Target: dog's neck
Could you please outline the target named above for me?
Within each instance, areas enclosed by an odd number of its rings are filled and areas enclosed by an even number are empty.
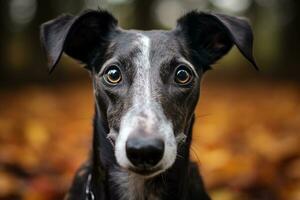
[[[191,117],[185,131],[187,137],[186,142],[178,146],[178,155],[175,162],[171,168],[156,177],[147,179],[136,174],[125,171],[118,166],[114,154],[114,148],[107,138],[107,133],[109,133],[108,125],[104,122],[107,121],[96,111],[94,122],[93,154],[93,170],[94,184],[98,184],[95,177],[106,177],[102,180],[104,185],[102,188],[107,195],[107,199],[116,200],[137,200],[180,199],[184,199],[188,189],[186,187],[188,179],[189,157],[189,150],[191,142],[192,128],[194,121],[194,116]],[[99,188],[97,185],[92,188]],[[95,194],[97,200],[97,193],[96,195]]]

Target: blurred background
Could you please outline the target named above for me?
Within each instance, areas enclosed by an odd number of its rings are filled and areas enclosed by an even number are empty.
[[[202,85],[202,95],[196,111],[196,121],[191,156],[198,164],[209,192],[214,200],[300,200],[300,65],[299,61],[300,43],[300,1],[294,0],[75,0],[0,0],[0,7],[0,200],[43,200],[62,199],[71,182],[75,171],[87,157],[89,151],[91,139],[93,107],[92,88],[88,74],[76,61],[64,56],[55,72],[49,76],[46,65],[46,60],[39,43],[39,25],[63,13],[76,14],[87,8],[97,9],[99,7],[109,9],[118,19],[122,28],[146,29],[169,29],[175,26],[177,18],[192,9],[207,10],[238,16],[246,16],[251,20],[255,34],[254,53],[261,70],[257,73],[235,48],[221,61],[214,65],[212,70],[207,73]]]

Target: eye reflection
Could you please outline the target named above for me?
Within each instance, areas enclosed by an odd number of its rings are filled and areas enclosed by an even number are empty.
[[[191,71],[187,66],[183,65],[179,65],[176,70],[175,75],[175,82],[181,85],[185,85],[191,82],[192,78],[192,73]]]
[[[104,75],[104,80],[108,83],[112,85],[117,85],[120,81],[121,83],[122,77],[122,75],[120,70],[118,66],[114,65],[110,66],[106,69],[106,71]]]

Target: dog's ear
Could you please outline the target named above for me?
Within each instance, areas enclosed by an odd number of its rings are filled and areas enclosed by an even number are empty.
[[[229,51],[234,44],[236,45],[239,50],[252,64],[257,70],[258,68],[252,53],[253,45],[253,34],[250,25],[247,20],[241,18],[235,17],[220,14],[197,12],[198,11],[193,11],[189,13],[177,20],[177,26],[175,32],[184,37],[187,44],[192,51],[201,56],[205,55],[209,66],[219,59]]]
[[[117,21],[111,14],[106,11],[96,11],[88,10],[78,16],[67,15],[63,15],[55,19],[45,23],[41,25],[40,32],[41,42],[44,49],[47,55],[48,59],[48,64],[50,73],[54,69],[60,58],[63,52],[75,59],[87,64],[90,55],[96,47],[103,45],[108,39],[109,35],[112,31],[116,30],[117,25]]]

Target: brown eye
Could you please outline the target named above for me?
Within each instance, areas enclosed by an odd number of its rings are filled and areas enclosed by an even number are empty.
[[[182,85],[188,84],[192,79],[192,74],[191,70],[186,66],[184,65],[179,65],[176,70],[175,75],[175,82]]]
[[[120,70],[117,65],[113,65],[109,67],[108,67],[104,75],[104,78],[107,83],[114,85],[118,84],[122,79],[122,75]]]

